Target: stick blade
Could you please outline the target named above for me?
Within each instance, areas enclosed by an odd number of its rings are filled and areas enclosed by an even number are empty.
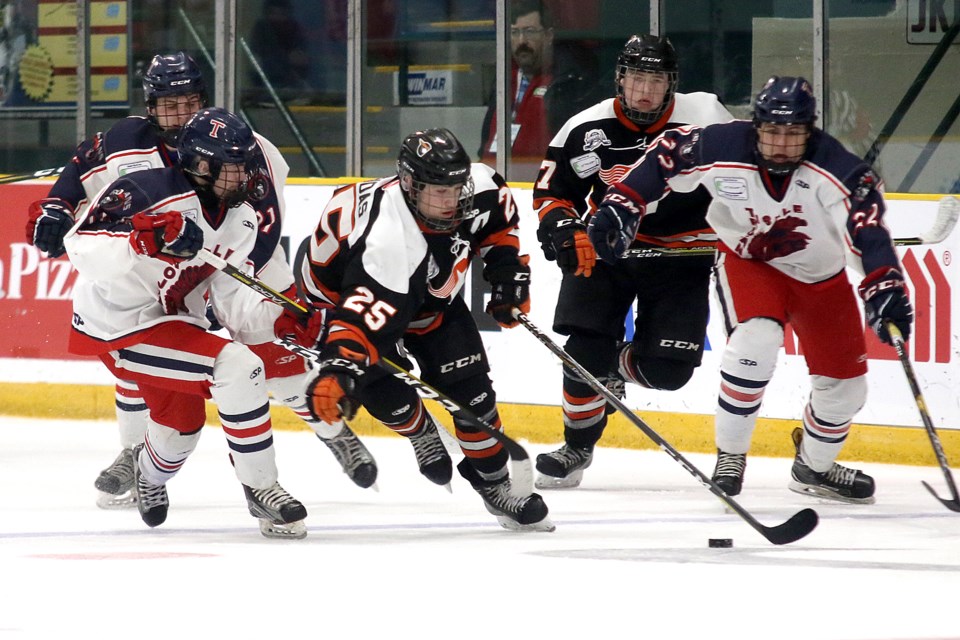
[[[924,487],[940,502],[946,507],[952,511],[956,512],[960,512],[960,503],[957,499],[949,500],[944,499],[939,496],[932,487],[932,486],[925,481],[921,481]]]
[[[936,222],[930,230],[920,236],[920,238],[923,244],[935,244],[941,242],[947,238],[953,230],[960,216],[960,200],[953,196],[945,196],[940,200]]]
[[[774,527],[763,527],[761,532],[767,540],[776,545],[785,545],[801,539],[814,530],[819,522],[818,514],[812,509],[806,508],[793,515],[788,521]]]

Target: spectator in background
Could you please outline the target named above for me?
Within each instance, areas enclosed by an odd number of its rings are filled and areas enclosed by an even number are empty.
[[[555,43],[554,25],[551,13],[541,0],[512,0],[510,40],[513,63],[511,71],[511,122],[512,156],[516,163],[531,162],[528,179],[532,179],[552,137],[568,118],[601,98],[603,93],[598,82],[598,65],[593,53],[571,43]],[[495,161],[497,146],[496,100],[494,91],[489,100],[482,130],[479,154],[483,161],[492,165]],[[513,179],[524,179],[524,175],[512,175]]]
[[[265,74],[268,81],[284,100],[302,96],[302,92],[311,88],[308,78],[310,60],[305,36],[301,26],[294,17],[291,0],[264,0],[262,14],[253,26],[250,36],[250,46]],[[253,70],[253,84],[257,87],[264,88],[263,79]]]

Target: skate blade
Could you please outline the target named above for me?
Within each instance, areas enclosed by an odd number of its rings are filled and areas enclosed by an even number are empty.
[[[115,495],[103,492],[98,492],[96,503],[99,508],[107,510],[111,510],[135,508],[137,504],[137,498],[133,489],[126,492]]]
[[[267,519],[258,518],[260,531],[264,537],[275,539],[302,539],[306,537],[307,531],[303,520],[290,523],[275,523]]]
[[[566,489],[578,487],[581,483],[583,475],[583,470],[579,469],[572,472],[567,477],[557,477],[551,476],[538,472],[534,485],[538,489]]]
[[[804,484],[792,479],[788,485],[790,490],[800,494],[818,498],[826,499],[831,501],[852,504],[874,504],[876,500],[874,495],[864,498],[856,498],[843,496],[831,490],[816,486]]]
[[[518,532],[553,532],[556,528],[550,519],[545,517],[544,519],[536,523],[526,524],[521,524],[509,517],[497,515],[496,518],[501,527],[508,530]]]

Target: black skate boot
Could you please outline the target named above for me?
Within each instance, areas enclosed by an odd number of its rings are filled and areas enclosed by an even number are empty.
[[[342,430],[337,436],[327,439],[317,436],[331,451],[351,481],[361,488],[368,488],[374,485],[377,479],[378,469],[375,461],[370,453],[363,443],[348,426],[344,425]]]
[[[798,427],[791,434],[797,451],[791,472],[792,479],[788,486],[794,492],[848,503],[871,504],[875,502],[875,484],[872,477],[860,471],[834,463],[828,471],[821,473],[809,468],[802,458],[801,449],[803,430]]]
[[[165,485],[154,485],[144,478],[140,470],[138,461],[140,452],[144,445],[140,444],[131,451],[134,464],[134,486],[137,508],[144,523],[151,527],[155,527],[165,522],[169,505],[168,495]]]
[[[438,430],[443,427],[438,426],[432,417],[428,417],[419,433],[409,438],[414,450],[420,473],[433,483],[443,486],[448,486],[452,477],[452,460],[444,445]]]
[[[740,494],[742,487],[743,479],[746,463],[746,454],[739,454],[727,453],[717,448],[717,461],[715,469],[713,473],[712,479],[727,495],[732,497]]]
[[[259,519],[261,533],[267,538],[299,539],[304,538],[307,533],[303,520],[308,515],[304,505],[288,494],[279,483],[275,482],[272,486],[265,489],[254,489],[246,485],[242,485],[246,497],[249,513]]]
[[[541,489],[574,488],[580,485],[583,474],[583,470],[589,467],[592,461],[592,448],[588,449],[576,447],[565,444],[556,451],[538,455],[536,459],[536,468],[539,473],[535,482],[536,488]]]
[[[535,493],[525,496],[517,496],[513,494],[510,478],[494,481],[486,481],[480,476],[467,459],[463,459],[457,466],[460,473],[480,495],[488,512],[495,516],[498,522],[503,528],[513,531],[540,531],[551,532],[555,530],[555,526],[548,517],[548,509],[541,496]]]
[[[99,493],[97,500],[97,506],[104,509],[116,509],[133,507],[136,503],[136,493],[134,489],[135,474],[134,469],[135,463],[133,449],[123,449],[112,464],[105,469],[101,471],[94,484]]]

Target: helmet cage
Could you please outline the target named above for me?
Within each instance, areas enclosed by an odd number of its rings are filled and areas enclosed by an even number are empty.
[[[616,92],[622,111],[634,123],[644,126],[650,125],[658,121],[669,108],[677,89],[679,81],[678,60],[674,49],[668,38],[649,35],[638,36],[634,35],[627,42],[618,56],[616,71]],[[664,74],[667,79],[667,89],[659,106],[654,110],[646,112],[631,107],[625,94],[624,83],[627,73],[631,71]]]

